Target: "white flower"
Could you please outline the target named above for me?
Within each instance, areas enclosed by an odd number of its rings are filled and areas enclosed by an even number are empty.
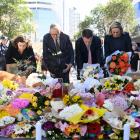
[[[13,124],[11,123],[15,122],[15,118],[14,117],[6,116],[1,119],[0,120],[0,126],[4,126],[9,124]]]
[[[64,101],[51,101],[51,103],[52,109],[53,109],[57,112],[59,111],[57,110],[63,109],[65,106],[63,102]]]
[[[31,130],[32,125],[28,124],[25,124],[25,126],[23,128],[25,132],[29,132],[30,128]]]
[[[77,104],[73,104],[73,105],[65,107],[59,114],[60,118],[62,119],[66,119],[66,120],[71,117],[75,115],[76,114],[81,113],[83,111],[81,107],[80,109],[80,106]]]

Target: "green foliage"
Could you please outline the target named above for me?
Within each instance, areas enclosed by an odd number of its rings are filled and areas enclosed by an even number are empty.
[[[30,10],[25,4],[24,0],[1,0],[0,5],[0,30],[3,34],[9,36],[7,37],[11,38],[15,36],[20,34],[27,33],[33,30],[32,25],[31,27],[31,22],[32,14]]]
[[[131,1],[129,0],[111,0],[105,5],[99,5],[92,10],[89,16],[84,19],[85,20],[81,22],[79,26],[79,32],[80,32],[86,27],[91,27],[97,32],[99,36],[103,36],[108,33],[109,27],[113,21],[117,21],[121,23],[125,31],[127,31],[131,33],[133,31],[135,24],[134,13],[134,9]],[[77,34],[79,34],[78,32]]]

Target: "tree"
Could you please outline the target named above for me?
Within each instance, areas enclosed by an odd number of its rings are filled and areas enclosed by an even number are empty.
[[[17,35],[25,33],[28,33],[33,30],[31,23],[32,14],[30,10],[25,4],[24,0],[1,0],[0,5],[0,30],[2,33],[10,38],[11,38]]]
[[[86,27],[93,27],[94,30],[97,30],[97,32],[99,36],[103,36],[108,33],[109,26],[110,26],[112,22],[117,21],[121,23],[124,28],[124,30],[130,32],[130,34],[133,30],[135,25],[134,10],[132,3],[130,0],[111,0],[105,5],[99,5],[91,11],[90,16],[86,17],[85,20],[80,23],[79,33],[80,32],[85,28],[85,26],[81,26],[81,24],[86,23]]]

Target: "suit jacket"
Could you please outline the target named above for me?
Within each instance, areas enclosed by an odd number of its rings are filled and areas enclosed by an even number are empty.
[[[59,37],[60,43],[60,47],[61,53],[62,53],[60,57],[61,57],[61,66],[63,67],[59,68],[61,67],[55,65],[55,60],[56,60],[54,55],[56,52],[56,48],[53,38],[52,38],[50,33],[47,33],[45,36],[44,34],[43,43],[43,59],[45,64],[47,68],[52,67],[52,69],[54,69],[53,67],[60,69],[64,69],[67,66],[64,64],[73,64],[74,62],[74,53],[73,49],[72,44],[68,35],[67,35],[62,32],[61,32]],[[50,61],[52,61],[53,59],[54,63]]]
[[[77,69],[82,69],[83,67],[83,63],[87,63],[88,61],[88,51],[86,46],[81,36],[76,42],[75,47],[76,47],[75,50],[75,60],[77,67]],[[101,41],[97,36],[93,36],[92,42],[90,47],[92,59],[92,64],[101,63],[102,59],[101,61],[102,56],[101,47]]]
[[[111,35],[106,35],[105,38],[104,43],[105,53],[105,57],[109,56],[110,55],[117,50],[127,52],[132,51],[132,46],[131,39],[128,33],[126,32],[124,33],[119,37],[117,38],[113,38],[113,36]]]

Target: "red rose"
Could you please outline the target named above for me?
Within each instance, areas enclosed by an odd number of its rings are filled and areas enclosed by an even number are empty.
[[[94,114],[93,110],[89,109],[85,112],[85,115],[89,116],[90,115],[94,115]]]
[[[52,95],[53,98],[62,98],[62,88],[58,88],[60,89],[54,89]]]
[[[97,135],[101,133],[101,125],[99,123],[95,122],[96,123],[89,123],[87,126],[87,132],[92,134],[96,134]]]

